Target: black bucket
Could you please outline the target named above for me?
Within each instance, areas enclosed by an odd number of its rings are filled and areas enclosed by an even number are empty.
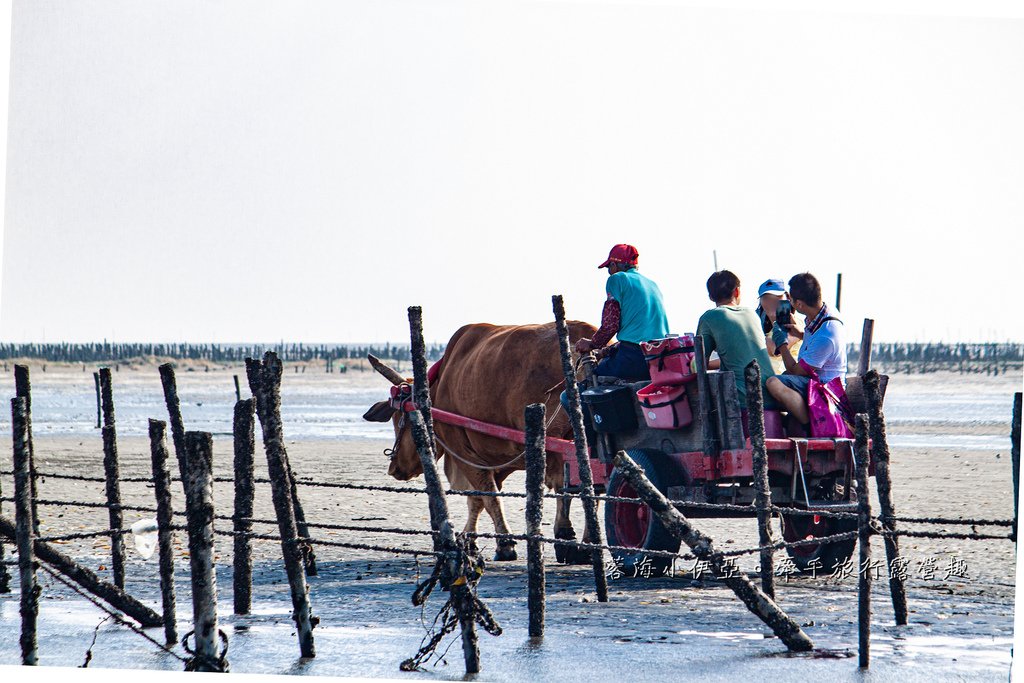
[[[632,389],[627,386],[599,386],[584,390],[581,395],[581,399],[590,413],[594,429],[599,432],[606,433],[614,433],[634,431],[638,426],[634,405],[635,401]]]

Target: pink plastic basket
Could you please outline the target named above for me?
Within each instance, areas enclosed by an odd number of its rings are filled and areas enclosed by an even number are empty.
[[[637,395],[645,421],[649,427],[659,429],[677,429],[690,424],[693,418],[686,393],[686,386],[677,384],[671,385],[653,383],[637,391]]]

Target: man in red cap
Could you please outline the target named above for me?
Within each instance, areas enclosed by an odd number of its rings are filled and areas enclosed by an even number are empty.
[[[607,259],[598,268],[608,268],[609,276],[606,283],[607,297],[604,306],[601,325],[593,339],[580,339],[575,346],[579,354],[604,348],[615,335],[618,343],[596,367],[596,374],[603,376],[612,376],[635,381],[650,380],[649,371],[640,346],[642,342],[669,336],[669,328],[660,290],[654,282],[640,273],[637,268],[638,252],[634,245],[618,244],[612,248]]]

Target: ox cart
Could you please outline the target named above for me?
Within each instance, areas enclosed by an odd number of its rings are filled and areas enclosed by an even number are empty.
[[[637,498],[631,483],[613,465],[614,454],[622,449],[642,468],[650,481],[690,517],[755,517],[752,446],[747,432],[746,411],[740,408],[733,372],[707,371],[698,352],[695,372],[678,385],[670,425],[651,425],[660,404],[651,396],[651,382],[630,383],[592,375],[593,355],[580,358],[586,378],[582,395],[595,491],[616,498]],[[780,413],[765,410],[766,445],[772,504],[803,513],[780,513],[784,541],[811,540],[857,529],[855,519],[806,513],[856,512],[855,460],[852,439],[807,437],[788,434]],[[643,502],[605,501],[604,523],[608,544],[636,549],[616,556],[626,568],[645,560],[656,565],[665,561],[644,551],[678,551],[681,541],[667,532]],[[795,566],[802,571],[828,571],[851,557],[856,539],[786,547]],[[433,408],[433,420],[523,444],[523,432]],[[548,436],[546,449],[563,457],[565,492],[580,492],[580,475],[573,441]],[[846,384],[850,407],[856,413],[867,412],[861,375],[848,375]],[[727,510],[710,508],[706,504],[728,504],[736,506]],[[888,377],[880,377],[883,396]]]

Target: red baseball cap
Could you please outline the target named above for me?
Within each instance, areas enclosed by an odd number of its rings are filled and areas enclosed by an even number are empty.
[[[634,246],[627,244],[617,244],[611,250],[609,254],[608,259],[597,267],[604,268],[614,262],[627,264],[636,265],[638,260],[638,251]]]

